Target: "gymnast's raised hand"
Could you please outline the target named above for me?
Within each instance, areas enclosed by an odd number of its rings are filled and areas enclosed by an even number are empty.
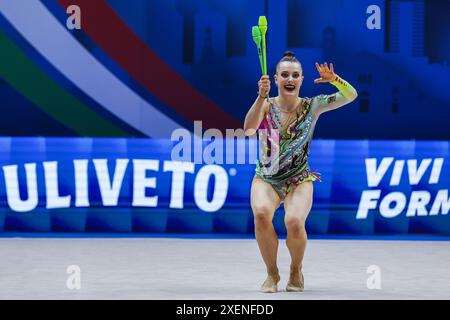
[[[320,78],[314,80],[314,83],[318,84],[319,83],[325,83],[332,82],[336,80],[336,75],[334,71],[334,67],[332,62],[329,68],[327,62],[323,63],[325,64],[320,64],[320,66],[317,62],[315,65],[319,73],[320,77]]]

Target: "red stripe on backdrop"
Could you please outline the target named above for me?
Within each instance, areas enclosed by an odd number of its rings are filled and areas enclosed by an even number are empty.
[[[114,11],[105,0],[57,0],[65,11],[68,6],[76,4],[81,8],[82,16],[82,30],[88,34],[90,38],[137,81],[169,107],[191,121],[201,120],[204,129],[213,128],[220,129],[223,133],[226,128],[233,129],[242,128],[242,124],[204,95],[185,80],[140,39]]]

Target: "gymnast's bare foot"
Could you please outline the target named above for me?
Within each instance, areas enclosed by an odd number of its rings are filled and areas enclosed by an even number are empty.
[[[297,268],[293,268],[291,267],[290,277],[288,282],[287,284],[286,291],[289,292],[303,292],[304,290],[304,278],[301,269]]]
[[[278,290],[278,282],[280,281],[280,277],[279,274],[268,274],[267,278],[260,288],[260,292],[267,293],[276,293]]]

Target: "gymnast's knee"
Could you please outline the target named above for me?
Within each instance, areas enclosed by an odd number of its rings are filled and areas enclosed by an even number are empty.
[[[305,223],[301,218],[295,217],[287,217],[285,220],[286,227],[288,235],[289,236],[290,235],[294,237],[298,236],[305,231]]]
[[[269,227],[272,223],[272,219],[273,213],[271,208],[267,206],[258,206],[254,208],[253,207],[254,217],[254,222],[256,227],[259,228],[264,228]]]

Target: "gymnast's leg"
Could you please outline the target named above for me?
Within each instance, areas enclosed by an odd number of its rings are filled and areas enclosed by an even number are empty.
[[[277,261],[278,239],[272,222],[275,210],[279,207],[280,201],[279,196],[271,186],[258,177],[255,177],[252,184],[251,191],[251,206],[254,214],[255,234],[258,245],[267,270],[267,278],[261,287],[261,292],[270,293],[277,292],[277,285],[280,279],[279,272],[277,265]]]
[[[290,276],[286,290],[293,292],[301,292],[304,288],[304,281],[302,271],[302,263],[307,242],[307,235],[305,227],[305,223],[312,206],[313,192],[313,183],[310,181],[297,185],[296,189],[289,193],[286,197],[284,205],[285,209],[285,221],[287,232],[287,236],[286,243],[291,256]]]

